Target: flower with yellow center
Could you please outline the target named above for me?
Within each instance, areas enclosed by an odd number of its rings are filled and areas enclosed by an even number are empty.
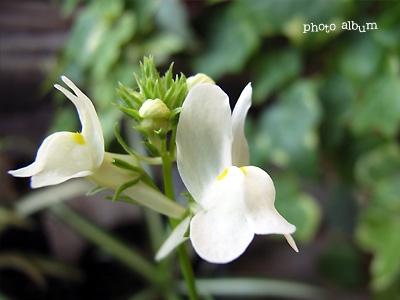
[[[16,170],[9,171],[10,174],[17,177],[31,177],[31,188],[37,188],[45,186],[58,184],[72,178],[81,177],[92,175],[94,171],[98,169],[103,160],[104,154],[104,143],[102,129],[94,107],[89,98],[84,95],[67,77],[61,76],[62,80],[74,91],[75,95],[58,84],[54,85],[56,89],[60,90],[72,101],[76,108],[82,125],[82,133],[60,132],[54,133],[47,137],[42,143],[37,153],[36,159],[33,163],[26,167]]]
[[[295,226],[287,222],[277,211],[274,206],[275,196],[275,188],[269,175],[259,167],[249,166],[249,153],[248,146],[244,133],[245,118],[251,105],[251,99],[252,89],[250,83],[245,87],[232,113],[230,108],[228,96],[216,85],[207,83],[193,86],[184,102],[178,125],[176,138],[177,146],[177,162],[180,175],[186,187],[200,208],[192,219],[187,218],[181,222],[157,254],[156,258],[160,259],[167,255],[176,245],[185,240],[184,235],[190,222],[190,239],[195,250],[204,260],[214,263],[227,263],[239,257],[246,249],[253,239],[255,234],[283,234],[294,249],[298,251],[293,239],[290,235],[295,231]]]
[[[140,172],[129,171],[118,167],[111,163],[116,159],[140,168],[139,160],[133,156],[105,152],[103,135],[101,125],[93,105],[89,98],[84,94],[67,77],[63,76],[61,78],[67,86],[73,90],[74,94],[57,84],[53,86],[67,96],[76,107],[82,126],[82,133],[60,132],[53,133],[44,140],[38,150],[35,161],[26,167],[8,172],[15,177],[31,177],[31,188],[37,188],[59,184],[73,178],[84,177],[97,185],[111,189],[118,189],[121,185],[130,181],[139,180],[136,184],[125,189],[123,193],[145,206],[171,217],[181,218],[186,209],[172,201],[158,191],[152,188],[140,180]]]

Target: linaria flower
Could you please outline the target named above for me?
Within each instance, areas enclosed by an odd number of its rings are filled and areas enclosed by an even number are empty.
[[[186,187],[198,205],[198,210],[192,219],[187,218],[181,222],[157,254],[156,259],[161,259],[165,256],[177,245],[185,240],[184,235],[190,222],[190,229],[189,236],[195,250],[204,260],[214,263],[227,263],[239,257],[246,249],[253,239],[255,234],[283,234],[295,251],[298,251],[294,241],[290,235],[295,231],[295,226],[287,222],[277,211],[274,206],[275,196],[275,188],[269,175],[259,167],[249,166],[249,153],[248,146],[244,133],[245,118],[251,103],[252,88],[250,83],[245,87],[232,113],[230,108],[228,96],[216,85],[205,83],[193,87],[184,102],[177,130],[177,162],[180,175]]]
[[[124,190],[124,194],[132,198],[138,202],[159,212],[175,218],[181,218],[186,209],[177,204],[143,182],[139,181],[140,173],[122,169],[112,164],[114,158],[140,168],[140,164],[137,158],[133,156],[110,153],[104,151],[104,140],[101,125],[94,107],[89,98],[76,87],[74,83],[63,75],[61,78],[67,86],[73,90],[74,94],[57,84],[53,86],[59,90],[72,101],[76,108],[82,125],[82,133],[62,132],[53,133],[44,140],[38,150],[35,161],[26,167],[8,172],[15,177],[31,177],[31,188],[37,188],[59,184],[73,178],[84,177],[99,186],[112,189],[118,189],[122,184],[138,180],[135,185]]]
[[[81,133],[64,132],[56,132],[47,137],[42,143],[37,153],[35,161],[28,166],[17,170],[9,171],[10,174],[16,177],[31,177],[31,188],[37,188],[45,186],[58,184],[72,178],[83,177],[90,175],[101,165],[104,155],[104,141],[101,126],[94,107],[89,98],[84,95],[67,77],[61,76],[62,80],[76,93],[74,94],[57,84],[53,85],[72,101],[76,108],[82,125],[82,129]]]

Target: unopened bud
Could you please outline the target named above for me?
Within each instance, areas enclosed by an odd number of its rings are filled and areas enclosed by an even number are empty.
[[[144,129],[151,130],[157,130],[162,129],[166,130],[168,126],[170,114],[170,111],[166,105],[162,100],[158,99],[152,100],[150,99],[145,101],[142,105],[139,110],[139,114],[143,119],[141,125]]]
[[[215,82],[208,76],[202,73],[199,73],[195,75],[188,78],[187,79],[187,83],[188,91],[196,85],[203,83],[208,83],[215,84]]]

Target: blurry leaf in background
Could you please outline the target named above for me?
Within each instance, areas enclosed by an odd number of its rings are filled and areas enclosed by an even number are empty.
[[[168,63],[170,56],[177,53],[181,51],[185,48],[185,43],[181,38],[174,34],[167,32],[161,32],[154,34],[140,44],[136,45],[140,53],[151,53],[155,57],[158,64]]]
[[[398,132],[400,121],[400,77],[390,76],[382,76],[369,81],[368,85],[362,93],[361,98],[356,103],[351,124],[353,129],[356,134],[378,133],[387,138],[395,137]]]
[[[362,257],[355,247],[343,241],[333,241],[326,245],[326,251],[319,260],[319,269],[324,276],[335,283],[347,289],[353,289],[359,287],[366,282],[367,277],[362,267]]]
[[[0,254],[0,269],[10,268],[22,272],[26,275],[41,288],[45,289],[49,286],[45,276],[47,275],[74,281],[79,281],[83,279],[83,274],[79,269],[59,261],[47,257],[43,257],[30,253],[8,252],[4,252]]]
[[[366,153],[357,161],[356,169],[356,177],[359,182],[364,188],[366,193],[370,195],[370,202],[366,210],[362,214],[356,234],[357,240],[364,249],[373,253],[373,260],[371,265],[372,281],[372,285],[374,289],[380,291],[389,287],[396,279],[400,273],[400,256],[397,254],[400,246],[400,221],[399,217],[400,213],[400,204],[399,200],[400,188],[400,150],[397,144],[387,144]]]
[[[348,36],[347,47],[343,47],[339,57],[338,65],[343,75],[357,83],[364,82],[369,79],[373,79],[372,76],[374,76],[378,70],[383,57],[383,48],[376,44],[369,33],[361,34],[358,32],[350,36]]]
[[[216,81],[222,76],[228,74],[237,73],[242,70],[245,65],[248,61],[250,57],[258,47],[260,41],[256,32],[250,22],[239,15],[235,15],[233,10],[226,10],[224,11],[207,16],[207,28],[208,34],[204,42],[204,48],[201,53],[194,58],[194,73],[205,73]]]
[[[65,59],[74,61],[75,64],[78,64],[80,69],[86,69],[93,65],[95,65],[99,62],[95,59],[95,53],[99,51],[100,47],[105,40],[107,33],[123,11],[123,1],[120,0],[110,1],[99,0],[101,1],[92,1],[80,11],[75,24],[70,35],[70,37],[65,49]]]
[[[343,141],[346,131],[347,124],[354,104],[355,91],[353,85],[343,76],[336,74],[325,76],[318,93],[321,100],[323,111],[323,117],[321,127],[321,142],[330,149],[336,149]]]
[[[136,12],[138,20],[138,25],[137,27],[139,35],[142,36],[148,35],[151,30],[152,30],[154,26],[153,21],[154,15],[156,14],[157,10],[161,4],[162,0],[157,0],[135,1],[129,1],[125,0],[127,8],[131,9]]]
[[[255,69],[257,70],[257,75],[254,81],[254,88],[253,95],[255,103],[263,101],[273,92],[279,89],[292,80],[300,75],[302,64],[301,58],[299,53],[293,49],[286,48],[269,52],[271,51],[263,52],[256,61]]]
[[[97,62],[93,66],[92,73],[93,79],[104,79],[110,71],[112,66],[117,62],[121,53],[121,47],[134,36],[136,24],[136,17],[134,13],[130,12],[123,12],[118,18],[113,26],[106,31],[99,45],[93,55],[93,60]]]
[[[321,111],[315,89],[315,84],[310,81],[298,81],[281,92],[278,97],[279,101],[266,109],[261,116],[258,130],[252,138],[251,144],[252,152],[251,157],[255,165],[263,165],[267,163],[273,163],[284,168],[293,168],[298,172],[312,177],[317,174],[317,152],[319,140],[317,129],[321,116]]]
[[[385,47],[393,51],[400,51],[400,21],[399,17],[400,11],[400,6],[397,2],[397,6],[389,9],[379,16],[379,20],[378,18],[375,22],[379,25],[378,30],[374,30],[372,33],[373,38],[380,44]]]
[[[374,254],[370,267],[372,278],[372,287],[377,291],[385,289],[395,282],[400,273],[400,257],[399,253],[400,245],[400,224],[399,213],[388,210],[383,210],[371,208],[363,212],[362,215],[360,224],[356,233],[357,240],[362,247]],[[400,182],[396,182],[398,186],[400,186]]]
[[[182,1],[178,0],[162,0],[159,8],[155,15],[155,23],[162,29],[176,35],[178,37],[182,40],[181,43],[191,41],[193,38],[189,21],[188,16]]]
[[[243,16],[252,23],[254,28],[260,36],[270,37],[282,34],[289,38],[295,44],[301,46],[314,47],[322,44],[329,40],[341,31],[336,31],[328,33],[324,32],[320,32],[311,34],[303,34],[303,24],[308,23],[312,23],[317,25],[322,24],[340,23],[348,15],[352,8],[352,2],[347,0],[343,1],[315,1],[311,0],[301,1],[296,0],[278,1],[252,0],[254,1],[235,1],[233,5],[237,11],[240,11]]]
[[[273,174],[273,178],[276,191],[276,200],[275,204],[278,211],[290,222],[296,225],[296,231],[293,235],[298,242],[305,243],[310,242],[314,237],[319,227],[322,216],[320,207],[316,200],[310,195],[302,191],[298,181],[295,176],[293,176],[282,173],[283,174]]]
[[[12,210],[11,209],[0,206],[0,236],[1,238],[1,233],[9,227],[14,227],[28,229],[32,229],[33,225],[32,221],[29,219],[24,217]]]
[[[355,168],[355,176],[358,182],[358,184],[369,190],[373,189],[376,184],[380,181],[393,176],[400,170],[400,149],[398,145],[394,143],[391,143],[375,148],[370,151],[365,153],[357,160]]]
[[[326,222],[332,235],[342,237],[351,240],[358,220],[358,209],[356,199],[354,195],[354,191],[345,183],[341,182],[336,182],[333,180],[329,180],[325,188],[326,192],[326,200],[327,200],[325,216]]]

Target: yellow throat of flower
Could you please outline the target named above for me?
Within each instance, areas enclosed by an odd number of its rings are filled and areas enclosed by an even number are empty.
[[[228,171],[229,168],[226,168],[222,174],[217,178],[218,181],[223,179],[227,175]],[[245,176],[246,174],[245,167],[241,167],[239,168],[244,174]]]
[[[82,145],[86,145],[84,138],[82,135],[83,134],[78,133],[74,133],[74,139],[76,143]]]

